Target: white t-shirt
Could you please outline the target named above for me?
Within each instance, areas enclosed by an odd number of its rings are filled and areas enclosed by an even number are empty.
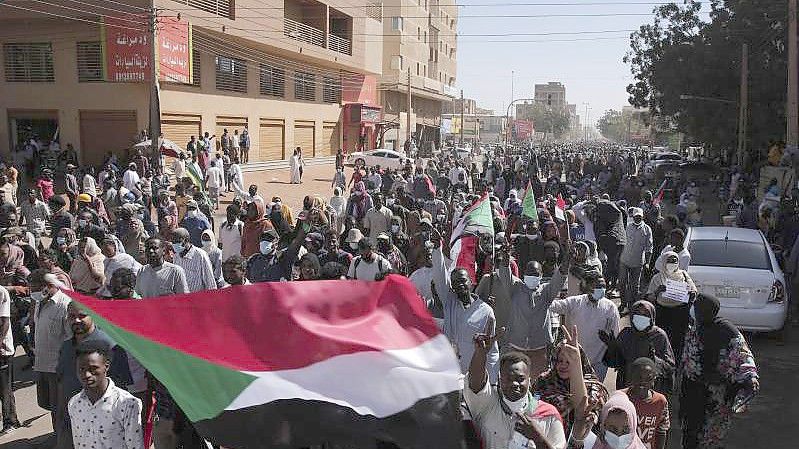
[[[207,188],[219,188],[222,186],[224,179],[223,180],[222,170],[218,166],[214,166],[208,168],[206,175],[207,183]]]
[[[361,256],[357,256],[350,265],[347,277],[351,279],[374,281],[378,273],[386,273],[392,269],[390,262],[386,259],[378,254],[374,253],[375,259],[372,263],[362,259]]]
[[[133,192],[139,191],[137,185],[140,181],[140,177],[136,171],[128,169],[123,176],[123,184],[125,188]]]
[[[8,329],[0,342],[0,356],[13,356],[15,352],[14,347],[11,325],[9,325]],[[1,286],[0,287],[0,318],[11,318],[11,298],[8,290]]]

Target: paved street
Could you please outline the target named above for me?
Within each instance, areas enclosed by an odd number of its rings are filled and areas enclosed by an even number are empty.
[[[791,328],[784,345],[769,336],[755,336],[750,340],[760,369],[762,390],[748,412],[735,420],[726,447],[730,449],[746,449],[763,447],[765,430],[769,432],[768,445],[774,447],[794,447],[795,424],[799,421],[799,399],[792,393],[793,381],[799,368],[799,329]],[[52,431],[49,415],[37,406],[31,370],[22,371],[18,368],[26,361],[24,357],[16,357],[15,384],[18,413],[25,427],[7,436],[0,437],[0,446],[4,449],[45,449],[53,446]],[[332,170],[330,166],[310,166],[305,169],[304,183],[300,185],[288,184],[288,169],[245,174],[245,184],[258,184],[260,193],[267,200],[276,195],[281,196],[284,202],[295,208],[300,208],[304,195],[317,194],[327,197],[331,194],[330,186]],[[706,224],[716,224],[716,211],[719,207],[717,199],[707,195],[702,200]],[[680,436],[676,414],[672,424],[674,430],[671,435],[668,449],[678,449]],[[217,224],[224,220],[224,207],[230,201],[230,196],[223,203],[217,216]]]

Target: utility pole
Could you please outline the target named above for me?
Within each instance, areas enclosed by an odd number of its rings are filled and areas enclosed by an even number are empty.
[[[406,142],[410,142],[411,138],[411,121],[412,99],[412,91],[411,74],[411,70],[408,66],[407,73],[408,90],[407,93],[407,121],[406,138]],[[408,148],[410,148],[410,143],[408,143]]]
[[[149,113],[149,132],[151,141],[150,154],[157,162],[157,169],[158,173],[163,173],[162,160],[160,152],[161,131],[160,110],[160,89],[158,77],[158,69],[159,63],[157,53],[158,42],[157,33],[157,11],[154,5],[154,0],[151,0],[150,7],[149,27],[151,44],[150,66],[151,70],[150,102]]]
[[[741,77],[739,111],[738,138],[737,159],[737,165],[742,167],[746,150],[746,146],[748,121],[748,80],[749,76],[748,59],[748,44],[744,43],[742,46],[741,65]]]
[[[587,136],[588,130],[588,115],[589,103],[587,102],[582,103],[585,107],[585,114],[583,118],[585,122],[583,128],[584,126],[584,140],[586,141],[588,140]]]
[[[460,99],[461,101],[460,106],[460,141],[459,143],[462,147],[464,140],[464,129],[465,125],[464,118],[464,98],[463,89],[461,89],[461,94]]]
[[[797,34],[799,31],[797,25],[797,0],[788,0],[789,31],[788,32],[788,76],[787,99],[787,146],[795,151],[799,143],[799,58],[797,40]]]

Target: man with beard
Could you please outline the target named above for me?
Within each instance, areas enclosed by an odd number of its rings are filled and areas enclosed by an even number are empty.
[[[92,318],[76,302],[70,302],[67,308],[67,319],[74,337],[65,341],[61,347],[56,373],[58,377],[59,402],[57,416],[57,422],[60,426],[56,431],[59,449],[72,447],[72,436],[69,416],[66,412],[67,404],[73,396],[81,391],[81,383],[75,370],[76,358],[76,348],[83,343],[102,348],[108,354],[112,354],[113,361],[108,372],[109,376],[114,379],[116,385],[124,388],[131,383],[126,354],[109,336],[95,326]]]
[[[464,398],[473,419],[483,440],[483,447],[490,449],[518,448],[533,447],[544,449],[563,449],[566,445],[566,437],[559,413],[555,407],[536,398],[530,390],[531,362],[527,356],[521,353],[512,351],[504,354],[499,362],[500,366],[499,382],[496,387],[491,385],[486,365],[489,353],[496,344],[496,339],[503,333],[504,327],[496,334],[477,333],[473,336],[474,348],[464,389]]]

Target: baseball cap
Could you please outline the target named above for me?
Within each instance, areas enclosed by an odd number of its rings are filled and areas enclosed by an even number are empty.
[[[77,201],[79,202],[90,203],[92,200],[90,195],[86,193],[82,193],[77,196]]]
[[[384,232],[382,232],[378,234],[377,239],[380,240],[390,240],[390,238],[388,234]]]

